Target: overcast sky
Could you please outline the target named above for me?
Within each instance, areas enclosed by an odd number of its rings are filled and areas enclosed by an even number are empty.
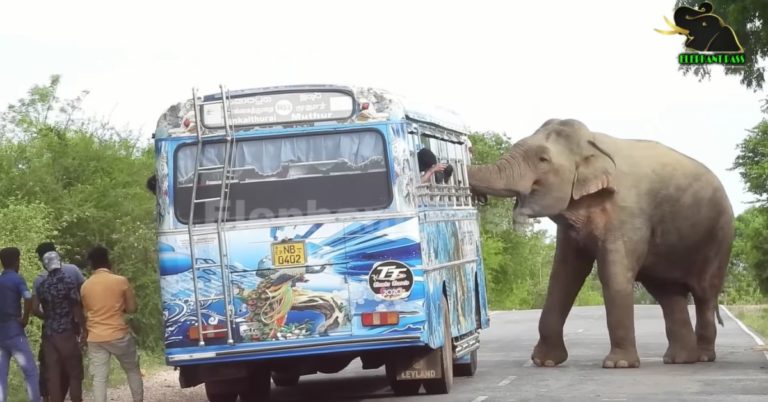
[[[222,83],[233,89],[274,85],[308,83],[343,83],[376,86],[450,107],[465,116],[472,129],[501,131],[516,139],[528,135],[549,118],[578,118],[592,129],[620,137],[655,139],[706,163],[723,181],[737,214],[745,209],[750,199],[737,173],[727,171],[736,155],[736,146],[762,118],[759,101],[767,95],[751,92],[716,67],[711,81],[700,82],[677,71],[683,37],[659,35],[653,28],[667,29],[663,17],[672,18],[674,0],[604,0],[584,1],[560,0],[513,2],[422,0],[374,2],[368,1],[154,1],[111,2],[70,0],[62,1],[6,2],[0,14],[0,106],[21,98],[32,85],[45,83],[51,74],[62,74],[61,96],[73,96],[85,89],[92,91],[84,105],[87,112],[109,118],[114,124],[134,129],[149,137],[160,114],[171,104],[190,97],[192,85],[211,93]]]

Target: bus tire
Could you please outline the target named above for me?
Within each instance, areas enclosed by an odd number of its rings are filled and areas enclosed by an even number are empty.
[[[443,322],[444,342],[443,346],[433,352],[440,354],[442,376],[440,378],[424,380],[423,384],[427,394],[449,394],[452,387],[453,381],[453,346],[451,328],[451,316],[447,300],[444,295],[441,302],[441,309],[443,316]]]
[[[272,380],[276,386],[281,387],[288,387],[297,385],[299,381],[300,376],[298,373],[290,372],[272,372]]]
[[[258,368],[251,370],[250,375],[242,380],[241,381],[239,389],[240,402],[266,402],[269,400],[271,391],[271,372],[264,368]]]
[[[205,382],[205,390],[206,396],[209,402],[237,402],[238,393],[235,388],[234,392],[230,386],[228,390],[225,390],[227,387],[219,382]]]
[[[453,368],[455,376],[464,377],[470,377],[474,375],[476,371],[477,367],[477,348],[470,353],[469,358],[469,362],[455,363]]]

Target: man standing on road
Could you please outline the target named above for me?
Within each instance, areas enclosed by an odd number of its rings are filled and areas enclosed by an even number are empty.
[[[41,342],[38,354],[38,358],[40,375],[40,390],[44,402],[49,402],[49,396],[46,373],[46,366],[43,341]],[[78,296],[81,287],[85,280],[79,267],[73,264],[63,263],[60,269],[74,282],[77,289]],[[40,284],[48,276],[48,271],[43,263],[43,270],[33,282],[33,306],[39,306],[39,300],[37,296],[39,293],[38,288]],[[36,252],[42,265],[44,255],[49,252],[58,252],[53,242],[43,242],[38,245]],[[62,387],[62,395],[66,395],[69,389],[69,378],[66,370],[61,370],[61,378],[59,382]],[[33,312],[39,318],[44,319],[34,311]]]
[[[20,252],[18,248],[9,247],[0,250],[0,262],[3,267],[3,271],[0,275],[0,401],[6,401],[8,397],[8,378],[11,356],[15,359],[25,377],[29,402],[40,402],[39,379],[37,367],[25,333],[25,328],[28,323],[31,306],[31,294],[24,279],[18,273],[20,265]],[[25,300],[22,314],[21,299]]]
[[[36,301],[33,306],[36,314],[44,319],[42,341],[45,364],[47,387],[51,402],[64,402],[67,388],[69,388],[71,402],[82,402],[82,391],[83,369],[81,347],[87,334],[85,327],[85,320],[76,283],[63,271],[59,254],[55,251],[49,251],[43,255],[43,263],[48,273],[47,277],[38,285],[36,298],[42,306],[42,313]],[[67,372],[69,381],[68,387],[61,385],[63,371]]]
[[[123,316],[124,313],[134,313],[137,307],[135,297],[127,278],[111,272],[112,267],[106,248],[98,246],[89,251],[88,258],[93,274],[86,280],[81,289],[81,295],[86,317],[88,336],[88,351],[93,377],[93,392],[95,402],[106,402],[107,384],[111,355],[115,356],[125,372],[134,402],[143,402],[143,381],[141,376],[138,352],[135,340]]]

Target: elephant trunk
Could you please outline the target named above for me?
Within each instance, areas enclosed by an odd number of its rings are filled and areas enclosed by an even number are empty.
[[[530,185],[526,186],[522,183],[523,172],[522,151],[519,147],[514,147],[511,151],[494,164],[480,165],[473,165],[468,167],[468,174],[469,184],[474,192],[487,195],[502,197],[514,197],[523,194],[527,194],[530,190]]]

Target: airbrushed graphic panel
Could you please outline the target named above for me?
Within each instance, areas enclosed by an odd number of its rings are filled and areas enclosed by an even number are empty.
[[[226,274],[233,298],[235,342],[242,343],[346,335],[365,335],[421,331],[425,325],[424,302],[425,298],[424,279],[420,269],[419,226],[416,216],[345,223],[330,223],[254,229],[241,229],[226,233],[229,261]],[[190,253],[187,234],[160,235],[161,245],[159,251],[162,295],[167,348],[192,347],[198,344],[188,338],[189,328],[197,324]],[[400,299],[388,300],[374,293],[369,280],[374,264],[396,260],[409,268],[413,283],[408,285],[408,295]],[[274,268],[271,245],[278,241],[303,241],[306,249],[306,265],[314,269],[308,272],[303,268]],[[224,283],[219,268],[198,269],[198,295],[203,298],[223,296]],[[363,327],[359,315],[364,311],[402,311],[400,326]],[[218,263],[218,245],[215,234],[196,243],[196,258],[199,263]],[[202,321],[208,325],[224,324],[224,300],[215,300],[201,305]]]
[[[476,330],[478,316],[481,322],[487,322],[487,302],[484,294],[485,278],[482,270],[479,232],[475,211],[433,211],[422,213],[421,236],[425,241],[421,243],[424,265],[427,269],[425,276],[428,288],[436,290],[429,293],[426,304],[431,325],[425,333],[427,343],[434,348],[444,343],[442,331],[443,316],[440,311],[440,301],[443,296],[441,289],[445,283],[451,319],[452,335],[457,336]],[[452,265],[445,265],[452,262],[473,259],[478,260]],[[489,326],[484,323],[483,328]]]

